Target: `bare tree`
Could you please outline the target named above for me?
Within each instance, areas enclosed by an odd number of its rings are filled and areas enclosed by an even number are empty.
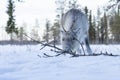
[[[114,8],[120,7],[120,0],[109,0],[109,2],[107,6],[105,6],[105,10],[108,11],[111,9],[116,9]]]

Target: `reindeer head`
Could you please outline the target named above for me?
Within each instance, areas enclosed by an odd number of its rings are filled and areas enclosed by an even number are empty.
[[[76,45],[78,44],[77,38],[77,34],[78,30],[76,31],[77,30],[72,30],[72,28],[68,31],[67,31],[64,29],[63,28],[62,35],[62,48],[66,51],[75,52]]]

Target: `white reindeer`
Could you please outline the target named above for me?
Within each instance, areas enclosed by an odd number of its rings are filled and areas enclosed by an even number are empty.
[[[61,37],[62,49],[66,51],[69,51],[76,54],[81,53],[80,47],[80,43],[85,43],[87,51],[89,54],[93,54],[92,53],[91,49],[89,45],[89,40],[88,35],[89,25],[88,20],[86,15],[79,10],[77,9],[72,9],[70,10],[66,13],[64,14],[61,20],[61,35],[62,35]]]

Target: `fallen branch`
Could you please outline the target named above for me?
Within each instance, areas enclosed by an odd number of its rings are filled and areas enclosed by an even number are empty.
[[[50,43],[45,43],[45,44],[32,38],[25,34],[24,33],[25,36],[38,43],[44,46],[44,47],[48,46],[54,48],[58,49],[56,50],[61,50],[61,51],[63,50],[55,46],[48,44]],[[41,49],[43,49],[42,47]]]
[[[38,43],[44,46],[44,47],[43,46],[40,50],[42,49],[47,46],[54,48],[58,50],[59,50],[60,54],[65,54],[65,53],[69,54],[73,56],[78,56],[78,55],[72,52],[68,51],[64,51],[64,50],[53,45],[51,45],[48,43],[45,44],[32,38],[25,34],[24,33],[25,36]],[[48,56],[47,54],[46,56]],[[50,57],[50,56],[49,55],[49,57]]]
[[[42,45],[44,46],[40,49],[40,50],[46,47],[47,46],[57,49],[59,51],[53,50],[52,49],[50,50],[55,52],[59,54],[57,54],[52,56],[53,55],[49,55],[45,53],[43,53],[44,56],[49,57],[56,57],[63,54],[68,54],[72,55],[72,57],[86,56],[101,56],[99,55],[110,56],[114,56],[115,57],[116,56],[120,56],[120,55],[113,55],[111,52],[110,54],[107,52],[103,53],[102,51],[99,53],[94,53],[91,55],[86,55],[85,52],[85,51],[81,43],[80,44],[82,48],[84,55],[82,55],[76,54],[70,51],[65,51],[60,48],[57,47],[53,45],[50,45],[50,43],[47,43],[45,44],[41,42],[34,39],[33,39],[25,34],[24,33],[25,36],[38,43]],[[37,56],[41,58],[41,56],[39,55]]]
[[[83,56],[81,57],[92,56],[101,56],[99,55],[107,56],[116,57],[120,57],[120,55],[107,54],[101,53],[103,54],[99,53],[95,54],[97,53],[95,53],[91,55],[73,55],[70,57],[78,57]],[[45,53],[44,52],[44,56],[47,58],[48,57],[56,57],[62,54],[52,55],[52,56]]]

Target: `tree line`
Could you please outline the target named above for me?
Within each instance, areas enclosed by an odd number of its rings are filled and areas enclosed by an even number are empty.
[[[89,31],[89,37],[90,43],[96,44],[94,43],[100,44],[98,43],[102,44],[115,43],[119,43],[120,41],[120,11],[120,7],[118,3],[120,2],[119,0],[109,0],[115,2],[115,4],[106,6],[107,7],[106,9],[102,8],[98,8],[97,11],[96,15],[92,14],[92,10],[90,10],[87,6],[83,8],[82,9],[78,3],[78,0],[56,0],[55,2],[57,6],[56,9],[57,13],[56,18],[54,21],[54,23],[51,23],[50,20],[46,20],[45,27],[44,35],[43,36],[43,40],[47,42],[53,41],[60,42],[60,20],[61,18],[67,10],[74,8],[81,9],[87,15],[89,23],[90,28]],[[13,40],[13,34],[19,35],[21,40],[22,40],[23,36],[23,33],[25,33],[24,27],[22,27],[19,29],[16,27],[15,22],[15,17],[14,13],[15,9],[15,2],[17,1],[12,0],[8,0],[8,5],[6,13],[7,13],[9,17],[7,22],[6,29],[5,29],[8,34],[11,34],[11,40]],[[39,37],[35,30],[34,29],[32,35],[34,39],[35,37],[36,35],[36,38]],[[110,10],[112,11],[109,11]]]
[[[92,10],[88,9],[87,6],[85,8],[81,9],[87,16],[88,18],[90,28],[89,31],[89,37],[90,43],[95,44],[103,44],[116,43],[120,43],[120,34],[119,36],[120,32],[120,7],[116,4],[120,1],[119,0],[115,1],[116,0],[110,0],[115,2],[115,4],[111,5],[113,4],[106,6],[106,10],[107,9],[106,11],[104,8],[98,8],[97,11],[96,15],[92,14]],[[56,34],[57,35],[52,35],[52,36],[57,38],[55,39],[60,39],[59,32],[60,32],[59,27],[60,29],[60,19],[63,14],[64,16],[64,14],[66,10],[66,9],[77,8],[79,9],[79,3],[78,5],[77,0],[68,0],[68,2],[65,1],[67,0],[56,0],[56,4],[58,5],[57,9],[58,11],[57,20],[55,20],[55,22],[51,28],[52,28],[51,31],[54,31],[52,32]],[[111,11],[107,11],[109,9],[111,9]],[[52,30],[54,28],[56,29]],[[55,33],[56,30],[57,33]],[[112,11],[112,15],[111,13]],[[113,7],[110,7],[111,6]]]

